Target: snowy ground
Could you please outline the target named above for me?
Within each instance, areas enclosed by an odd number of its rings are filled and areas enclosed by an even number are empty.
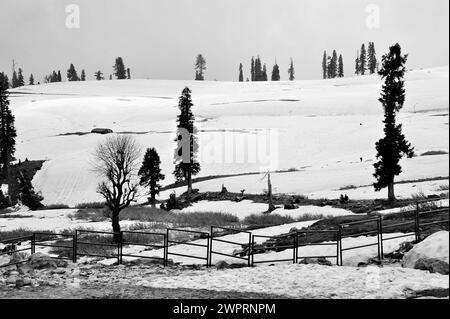
[[[391,267],[380,268],[376,267],[359,268],[349,267],[331,267],[316,265],[286,265],[264,266],[253,268],[245,268],[222,271],[212,270],[201,273],[189,274],[181,274],[177,276],[164,276],[137,281],[137,285],[148,287],[205,289],[223,291],[236,291],[269,293],[289,296],[293,298],[337,298],[342,299],[359,298],[381,298],[385,299],[392,298],[403,298],[410,294],[412,290],[422,290],[436,288],[449,288],[448,276],[440,275],[417,270]]]
[[[65,230],[86,229],[101,231],[111,231],[111,221],[93,222],[81,219],[77,219],[73,216],[77,211],[77,209],[61,209],[59,210],[52,210],[30,211],[6,214],[2,214],[0,220],[0,232],[13,231],[11,230],[22,229],[32,231],[51,231],[56,232]],[[120,222],[120,223],[124,230],[137,223],[144,224],[147,222],[140,222],[124,220]]]
[[[11,106],[15,115],[18,133],[17,158],[42,159],[47,160],[32,182],[44,194],[46,204],[62,203],[72,205],[79,203],[100,200],[95,191],[98,180],[89,167],[90,155],[96,144],[106,137],[92,134],[59,136],[66,133],[88,132],[95,127],[111,128],[116,132],[133,132],[143,147],[156,147],[161,156],[163,173],[167,176],[165,183],[173,183],[173,143],[178,96],[186,84],[192,89],[200,144],[201,176],[248,173],[258,171],[299,169],[285,173],[273,174],[272,179],[275,193],[298,193],[321,197],[339,197],[341,187],[370,185],[373,181],[374,144],[382,136],[382,110],[378,100],[381,82],[377,75],[321,81],[263,82],[250,83],[140,80],[57,83],[16,89],[11,97]],[[449,67],[408,72],[406,82],[407,101],[398,119],[403,124],[405,134],[415,147],[418,155],[428,151],[449,151],[448,126],[449,94],[448,83]],[[411,180],[449,175],[448,154],[433,156],[420,156],[402,161],[403,172],[399,180]],[[196,184],[201,190],[220,191],[222,183],[231,191],[262,192],[267,186],[262,174],[219,179]],[[351,198],[384,197],[385,194],[376,194],[369,188],[346,191]],[[416,193],[419,186],[398,186],[399,197]],[[428,192],[432,184],[420,184]],[[167,197],[170,192],[165,192],[160,196]]]

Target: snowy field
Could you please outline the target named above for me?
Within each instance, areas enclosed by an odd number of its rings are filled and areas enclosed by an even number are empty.
[[[222,291],[240,291],[277,294],[294,298],[322,298],[326,299],[335,298],[343,299],[354,298],[382,299],[403,298],[413,290],[420,290],[449,287],[448,276],[430,273],[418,270],[394,267],[386,267],[382,268],[376,267],[359,268],[349,267],[332,267],[313,265],[286,264],[274,266],[264,266],[253,268],[245,268],[223,271],[211,270],[203,273],[183,274],[176,276],[159,276],[151,280],[143,278],[136,283],[146,287],[204,289]]]
[[[16,89],[11,97],[11,106],[16,118],[18,136],[16,157],[22,159],[47,160],[32,182],[45,198],[44,204],[64,203],[68,205],[101,200],[95,191],[98,180],[89,168],[90,155],[97,144],[106,137],[92,134],[82,135],[97,127],[111,128],[116,132],[133,133],[143,147],[156,147],[161,156],[163,172],[166,176],[165,184],[173,182],[173,142],[178,99],[181,90],[186,86],[191,87],[200,143],[201,176],[236,174],[282,170],[291,171],[272,175],[274,192],[305,194],[314,197],[339,197],[341,187],[370,185],[373,181],[374,144],[382,135],[382,108],[378,101],[382,81],[376,75],[322,81],[262,82],[249,83],[141,80],[56,83]],[[449,93],[449,67],[410,71],[406,79],[406,104],[399,117],[404,126],[404,133],[415,147],[418,155],[428,151],[449,151],[448,127]],[[449,175],[448,154],[433,156],[421,156],[403,160],[403,173],[398,180],[411,180]],[[267,187],[263,175],[248,175],[216,179],[194,184],[200,190],[220,191],[222,183],[231,191],[239,192],[243,188],[249,193],[260,193]],[[432,191],[439,183],[431,182],[418,185],[398,186],[399,197],[408,196],[421,190]],[[384,193],[374,193],[370,186],[346,191],[351,198],[385,197]],[[83,133],[78,135],[60,135],[78,132]],[[168,196],[168,191],[161,194],[163,198]],[[178,194],[185,190],[177,189]]]

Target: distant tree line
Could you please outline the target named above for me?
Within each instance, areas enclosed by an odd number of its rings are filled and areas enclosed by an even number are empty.
[[[267,66],[266,64],[261,62],[260,56],[255,57],[257,58],[252,57],[250,64],[250,78],[247,77],[247,81],[253,81],[251,82],[260,81],[268,81],[268,77]],[[281,77],[280,74],[280,70],[279,66],[276,60],[273,66],[271,75],[270,80],[273,81],[280,81]],[[293,59],[291,58],[288,70],[288,77],[291,81],[295,79],[295,71],[294,66]],[[243,65],[241,62],[239,65],[239,70],[238,81],[243,82],[244,80]]]
[[[16,64],[13,60],[13,69],[11,83],[6,76],[6,84],[8,88],[15,88],[27,85],[25,81],[23,69],[19,67],[16,72]],[[131,72],[130,68],[125,68],[125,66],[122,58],[118,57],[115,61],[113,68],[113,72],[114,76],[118,79],[131,79]],[[87,81],[86,73],[83,68],[79,76],[74,64],[70,64],[70,65],[66,73],[67,81],[71,82],[76,81]],[[57,71],[53,70],[52,72],[44,76],[43,83],[50,83],[61,82],[63,81],[62,74],[60,70]],[[101,70],[99,70],[94,73],[95,80],[103,80],[105,79]],[[30,74],[28,85],[40,84],[40,82],[36,83],[34,75]],[[112,73],[109,78],[112,80]]]

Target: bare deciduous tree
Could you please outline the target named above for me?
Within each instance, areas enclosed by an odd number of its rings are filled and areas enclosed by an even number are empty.
[[[92,165],[95,172],[104,180],[98,184],[97,192],[104,197],[111,214],[113,233],[120,233],[119,215],[122,210],[129,206],[136,198],[138,191],[138,181],[137,176],[140,154],[140,147],[133,137],[126,135],[110,136],[104,141],[98,144],[93,154],[93,160]],[[118,240],[119,236],[114,236],[115,240]]]

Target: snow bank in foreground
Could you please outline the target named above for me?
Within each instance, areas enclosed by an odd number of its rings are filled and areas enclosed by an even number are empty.
[[[361,268],[313,265],[285,264],[286,265],[266,266],[228,270],[212,270],[190,274],[181,274],[177,276],[163,276],[148,280],[137,281],[138,285],[161,288],[180,288],[251,292],[275,294],[297,298],[404,298],[413,290],[420,290],[436,288],[449,288],[448,276],[423,272],[418,270],[389,267],[380,268],[376,267]]]
[[[224,201],[210,201],[205,200],[194,203],[192,206],[182,209],[181,212],[218,212],[231,214],[241,219],[253,214],[260,214],[267,211],[269,205],[262,203],[256,203],[249,200],[244,200],[240,202],[235,202],[226,200]],[[291,217],[295,219],[303,216],[307,214],[310,215],[322,215],[325,217],[334,217],[354,214],[352,212],[344,209],[329,207],[331,206],[321,207],[309,205],[307,206],[302,206],[296,209],[291,210],[287,210],[283,208],[278,208],[271,213]]]
[[[449,263],[449,231],[440,231],[429,236],[425,240],[418,244],[413,247],[413,249],[406,253],[404,257],[403,262],[404,267],[413,268],[418,260],[422,258],[434,259],[438,259],[447,263]]]

